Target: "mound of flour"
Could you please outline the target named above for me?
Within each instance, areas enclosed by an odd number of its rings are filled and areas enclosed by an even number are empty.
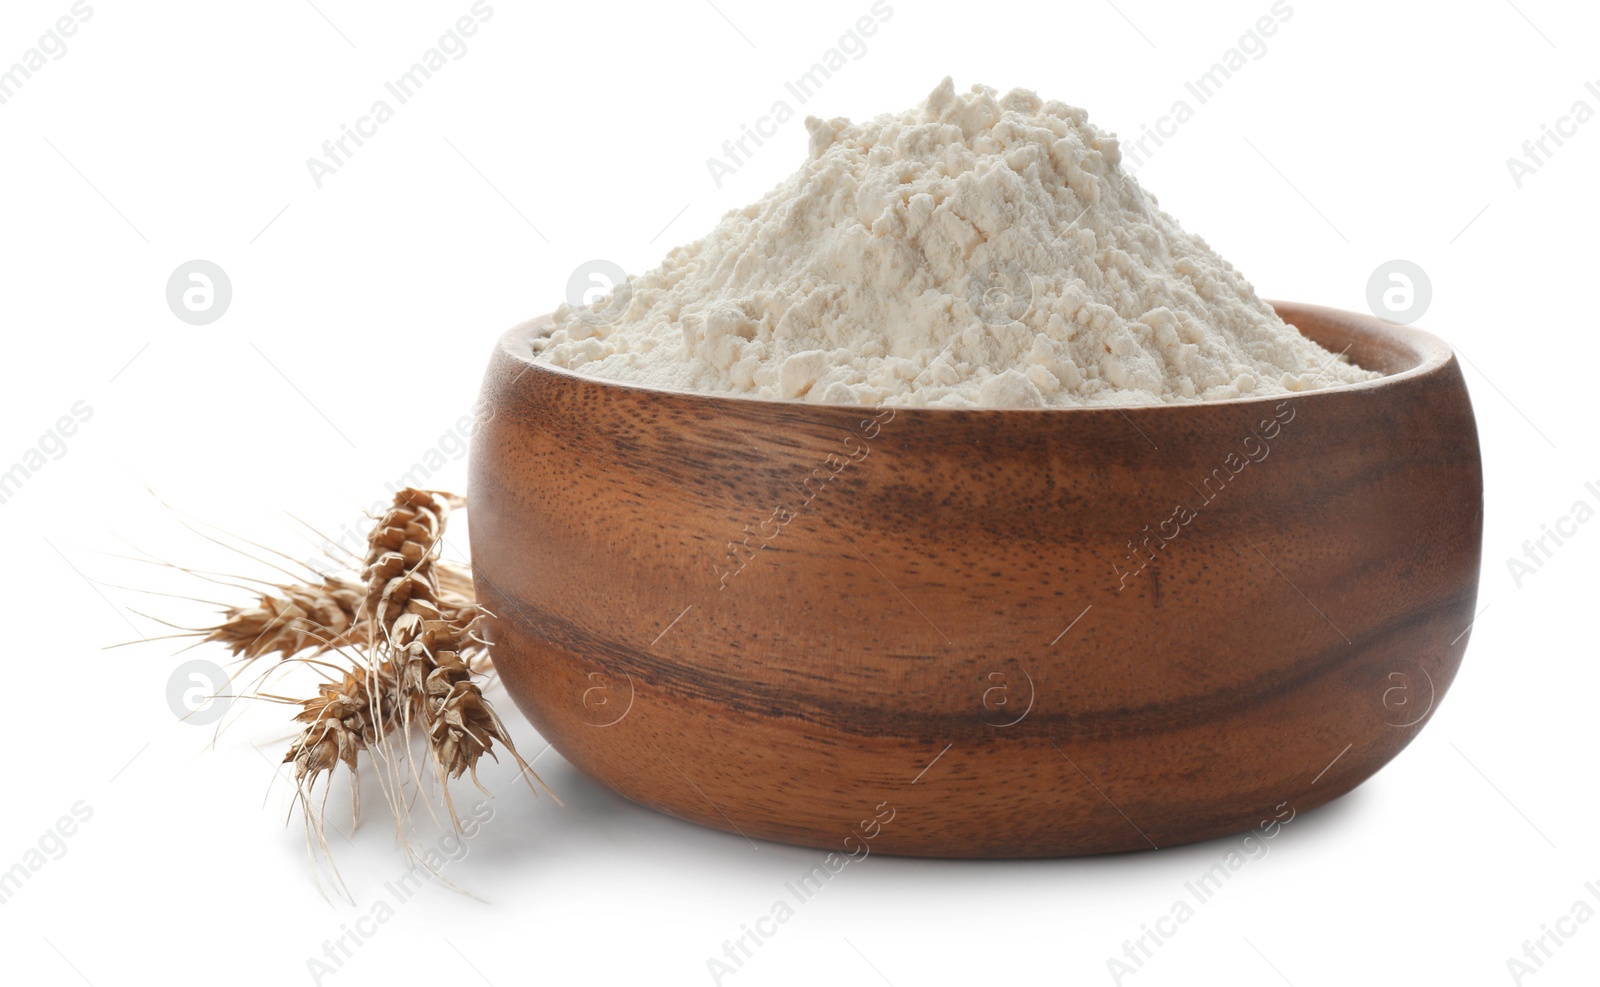
[[[1121,166],[1117,139],[1090,126],[1085,111],[1018,89],[1002,95],[981,85],[959,96],[948,77],[914,110],[861,123],[809,118],[810,157],[798,171],[754,204],[727,214],[705,238],[672,250],[658,267],[585,306],[564,305],[554,314],[554,329],[534,344],[539,360],[601,378],[677,390],[830,403],[1003,408],[1166,403],[1302,391],[1375,377],[1324,350],[1277,317],[1232,266],[1166,214]]]

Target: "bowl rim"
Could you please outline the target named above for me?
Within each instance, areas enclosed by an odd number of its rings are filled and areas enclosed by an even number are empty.
[[[1323,345],[1285,314],[1285,310],[1340,326],[1375,342],[1382,349],[1412,365],[1374,379],[1309,390],[1214,400],[1188,400],[1179,402],[1056,406],[1032,408],[995,408],[884,404],[877,405],[816,402],[790,398],[768,398],[739,393],[717,393],[671,389],[598,377],[535,360],[528,342],[551,324],[553,313],[537,316],[514,325],[500,334],[497,349],[524,367],[517,379],[532,371],[561,379],[645,395],[708,399],[721,403],[818,409],[892,410],[897,414],[1024,414],[1172,412],[1199,408],[1274,404],[1289,400],[1310,400],[1321,396],[1372,391],[1400,386],[1413,380],[1437,374],[1457,362],[1453,350],[1443,338],[1411,325],[1396,324],[1370,314],[1305,303],[1269,299],[1264,301],[1302,334]]]

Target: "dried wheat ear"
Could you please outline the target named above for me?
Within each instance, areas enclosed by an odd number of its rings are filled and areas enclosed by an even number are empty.
[[[482,791],[475,772],[480,758],[501,744],[531,781],[540,781],[520,755],[482,689],[481,679],[491,670],[486,642],[476,631],[486,612],[476,603],[470,571],[439,559],[450,510],[463,502],[457,495],[408,488],[399,492],[371,531],[359,571],[328,575],[319,583],[276,585],[252,605],[228,608],[216,625],[198,630],[204,642],[220,643],[247,666],[266,657],[309,663],[323,671],[327,679],[314,697],[295,701],[257,691],[254,696],[299,705],[295,721],[304,725],[283,759],[293,765],[297,804],[305,810],[309,834],[326,851],[323,819],[328,786],[318,802],[311,797],[317,781],[343,764],[350,770],[353,811],[360,818],[359,767],[362,754],[370,756],[403,842],[410,824],[411,786],[422,782],[413,757],[412,737],[420,737],[426,761],[452,825],[461,829],[448,784],[466,773]]]

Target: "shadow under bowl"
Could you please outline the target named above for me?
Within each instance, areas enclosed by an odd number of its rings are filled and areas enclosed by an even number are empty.
[[[1482,473],[1474,416],[1457,360],[1439,338],[1367,316],[1276,302],[1280,314],[1322,345],[1386,376],[1370,382],[1286,396],[1146,407],[1017,410],[875,409],[669,392],[594,379],[533,362],[529,345],[548,318],[506,332],[488,370],[482,395],[492,415],[474,436],[469,494],[474,569],[497,670],[520,709],[567,760],[627,798],[678,817],[756,838],[837,850],[942,857],[1039,857],[1139,850],[1240,833],[1339,797],[1372,775],[1415,737],[1454,678],[1473,622],[1482,538]]]

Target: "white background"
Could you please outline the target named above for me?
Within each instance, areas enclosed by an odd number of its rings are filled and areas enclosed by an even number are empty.
[[[797,118],[719,189],[705,165],[869,9],[869,1],[495,5],[463,57],[448,64],[319,190],[305,166],[470,7],[470,1],[271,3],[95,4],[67,47],[0,105],[0,317],[5,321],[0,468],[20,459],[79,400],[93,416],[0,510],[9,629],[0,870],[19,862],[76,802],[94,814],[0,911],[0,958],[7,983],[311,983],[306,961],[371,909],[403,867],[379,808],[335,854],[356,906],[321,896],[275,765],[290,733],[283,707],[253,707],[217,741],[168,709],[169,680],[183,640],[102,650],[202,614],[197,605],[122,588],[139,585],[235,602],[239,593],[113,557],[143,550],[173,561],[271,577],[265,564],[227,555],[184,524],[184,513],[300,557],[312,550],[285,510],[329,531],[352,523],[470,410],[489,350],[503,327],[556,307],[577,264],[606,257],[637,273],[771,186],[803,159],[806,132]],[[1488,490],[1480,616],[1456,686],[1410,749],[1351,796],[1296,820],[1126,984],[1515,983],[1506,963],[1600,882],[1595,826],[1596,579],[1600,523],[1587,524],[1519,588],[1505,562],[1600,486],[1594,419],[1596,238],[1600,121],[1589,122],[1518,188],[1505,162],[1580,99],[1600,111],[1599,12],[1556,0],[1471,0],[1458,4],[1292,0],[1293,18],[1139,173],[1167,209],[1241,268],[1265,295],[1364,310],[1368,277],[1385,260],[1409,258],[1431,275],[1433,302],[1420,324],[1459,347],[1479,418]],[[482,902],[435,884],[407,903],[327,983],[713,983],[705,964],[822,855],[689,826],[625,802],[545,752],[537,768],[567,805],[511,787],[506,765],[486,771],[495,816],[447,876]],[[848,867],[726,984],[1113,983],[1106,963],[1229,850],[1227,840],[1113,858],[991,863],[874,858]],[[891,18],[800,112],[861,117],[914,105],[945,75],[1083,105],[1100,126],[1129,136],[1155,120],[1271,7],[1270,0],[935,4],[893,0]],[[221,264],[233,282],[232,307],[209,327],[180,323],[164,301],[169,274],[195,257]],[[70,8],[70,0],[9,0],[0,10],[0,68],[20,56]],[[1582,926],[1527,984],[1593,984],[1600,974],[1600,917]],[[502,701],[517,742],[530,757],[545,743]],[[454,458],[433,483],[460,489],[466,460]]]

